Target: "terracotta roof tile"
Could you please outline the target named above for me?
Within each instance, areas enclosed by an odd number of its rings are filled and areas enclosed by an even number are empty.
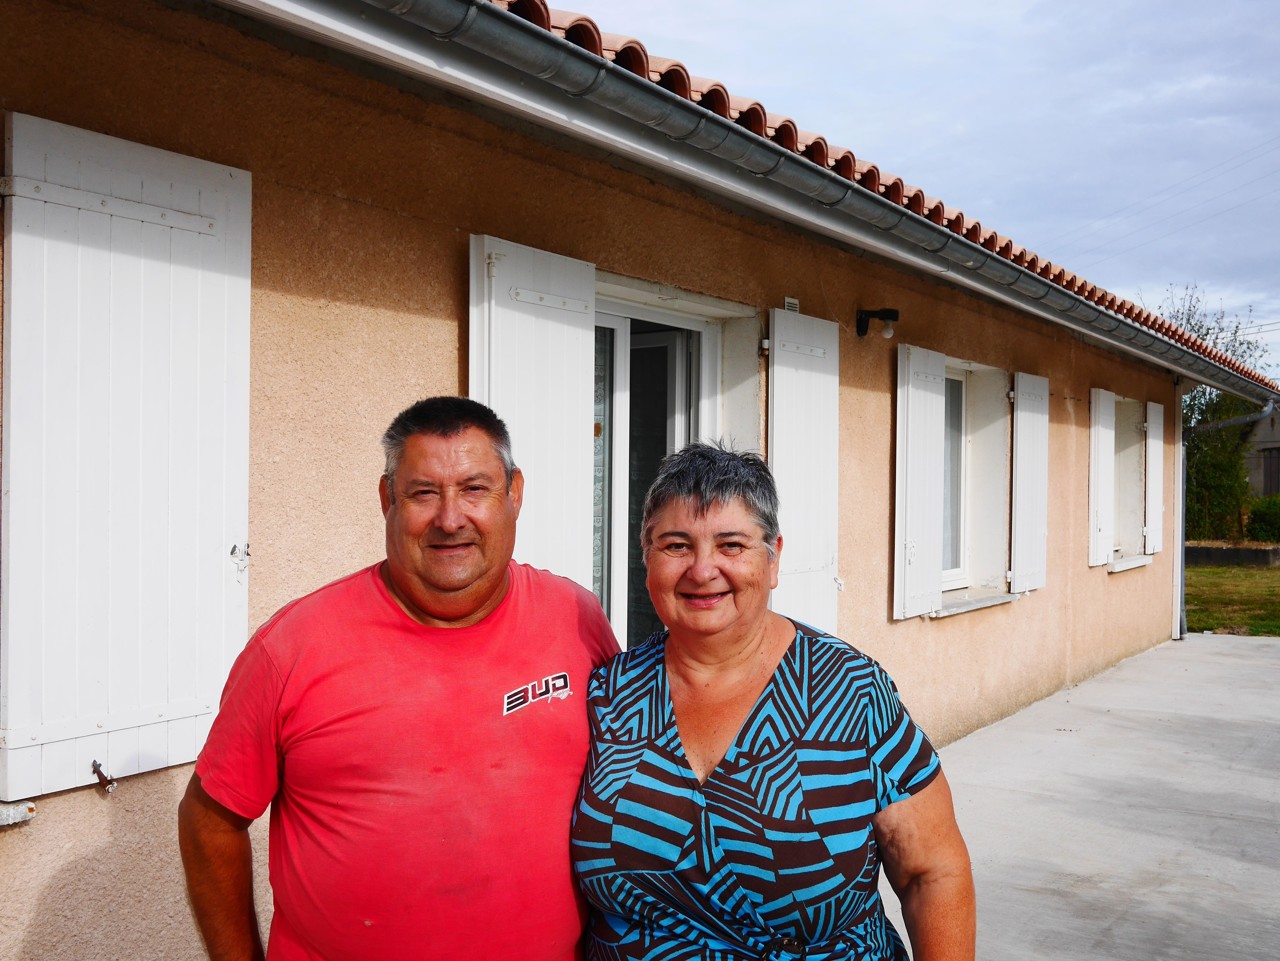
[[[551,11],[550,16],[552,32],[581,48],[597,56],[603,57],[603,40],[601,32],[593,20],[585,16],[559,11]]]
[[[747,97],[732,96],[722,82],[693,75],[678,61],[650,55],[641,40],[602,32],[590,17],[562,10],[551,10],[544,0],[488,0],[532,24],[615,64],[782,147],[849,181],[962,236],[1018,266],[1208,358],[1243,377],[1275,390],[1276,383],[1210,346],[1183,329],[1154,314],[1100,288],[1001,235],[896,176],[881,171],[877,165],[858,159],[850,149],[831,145],[822,135],[802,130],[789,116],[769,112],[764,105]]]
[[[601,33],[604,58],[611,60],[619,66],[647,80],[651,78],[648,52],[641,42],[632,38],[614,34]]]
[[[666,89],[685,100],[692,100],[692,86],[690,74],[685,66],[677,61],[650,55],[649,59],[650,73],[649,79],[653,82]]]
[[[767,125],[767,114],[762,104],[745,97],[731,96],[729,118],[759,136],[768,138]]]
[[[829,149],[828,167],[839,176],[851,182],[855,181],[857,170],[857,163],[855,155],[848,148],[833,147]]]
[[[693,95],[693,102],[726,119],[730,119],[730,97],[727,89],[717,81],[699,77],[691,77],[691,83]]]
[[[551,30],[552,26],[549,8],[543,0],[491,0],[498,6],[545,30]]]

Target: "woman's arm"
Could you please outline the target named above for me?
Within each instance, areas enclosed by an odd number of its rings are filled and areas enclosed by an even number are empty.
[[[976,936],[975,898],[969,854],[955,819],[950,788],[941,771],[931,783],[916,794],[888,806],[873,817],[876,840],[886,876],[900,900],[914,961],[974,961]]]

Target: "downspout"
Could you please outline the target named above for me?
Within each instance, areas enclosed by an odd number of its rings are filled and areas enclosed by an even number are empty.
[[[430,34],[434,39],[456,44],[605,111],[630,120],[780,189],[788,209],[760,190],[738,200],[858,246],[920,268],[943,273],[963,285],[1059,324],[1074,328],[1149,361],[1153,356],[1211,386],[1260,401],[1274,396],[1274,390],[1219,365],[1156,332],[1113,314],[972,242],[758,135],[504,10],[488,0],[361,0],[362,4],[383,11]],[[229,0],[233,5],[276,6],[271,0]],[[701,172],[692,163],[682,176],[697,183]]]
[[[1267,400],[1263,408],[1257,412],[1220,421],[1204,422],[1185,429],[1184,436],[1189,436],[1204,432],[1213,431],[1230,427],[1251,425],[1270,416],[1275,409],[1275,398],[1273,397]]]
[[[1276,408],[1275,397],[1269,399],[1260,411],[1220,421],[1197,424],[1189,428],[1181,429],[1181,416],[1178,422],[1181,439],[1178,445],[1181,463],[1181,501],[1182,505],[1179,520],[1179,537],[1180,551],[1178,566],[1180,609],[1179,632],[1177,639],[1185,638],[1187,633],[1187,624],[1185,594],[1185,499],[1187,487],[1187,470],[1186,441],[1188,437],[1200,433],[1238,426],[1246,426],[1260,421],[1270,416]]]

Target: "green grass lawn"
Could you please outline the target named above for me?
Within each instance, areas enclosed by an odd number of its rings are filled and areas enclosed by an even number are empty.
[[[1215,633],[1261,636],[1280,636],[1280,568],[1216,567],[1187,567],[1186,572],[1186,602],[1187,630],[1192,633],[1211,631]]]

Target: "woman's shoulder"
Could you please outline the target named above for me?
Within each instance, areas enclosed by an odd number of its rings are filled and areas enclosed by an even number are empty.
[[[665,649],[666,631],[661,631],[651,635],[642,642],[629,648],[612,658],[593,673],[593,688],[601,688],[607,691],[621,685],[639,683],[649,676],[654,676],[662,664]]]
[[[794,620],[797,629],[796,646],[798,655],[815,672],[821,674],[836,674],[847,683],[860,681],[865,684],[893,683],[887,672],[874,658],[840,638]]]

